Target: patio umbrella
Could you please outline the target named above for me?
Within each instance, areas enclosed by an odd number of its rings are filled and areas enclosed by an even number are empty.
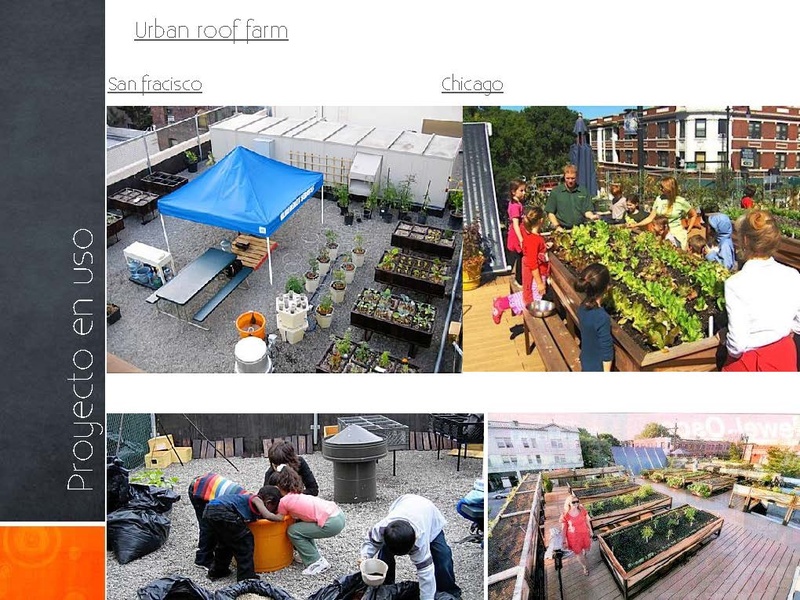
[[[576,141],[571,145],[569,153],[570,162],[576,166],[578,170],[578,184],[586,190],[591,198],[596,197],[598,189],[596,173],[593,154],[588,138],[588,131],[580,112],[572,132],[576,135]]]

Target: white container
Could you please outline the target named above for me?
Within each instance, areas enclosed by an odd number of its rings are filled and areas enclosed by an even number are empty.
[[[350,271],[343,269],[345,276],[345,283],[349,285],[350,284],[351,284],[354,278],[356,272],[356,268]]]
[[[320,278],[319,274],[316,278],[312,279],[305,278],[305,288],[307,293],[311,294],[316,291],[319,285]]]
[[[267,346],[266,342],[259,337],[251,336],[239,340],[234,347],[235,364],[234,369],[234,373],[265,373],[269,371],[271,366],[271,360],[268,355]]]
[[[364,263],[365,257],[365,253],[359,254],[354,251],[352,253],[353,260],[353,264],[358,268],[362,267]]]
[[[385,580],[388,570],[388,564],[379,559],[373,558],[362,561],[360,568],[363,582],[368,586],[375,587],[382,585]]]
[[[310,308],[307,296],[303,294],[298,294],[293,291],[277,296],[276,301],[276,313],[278,326],[290,329],[295,329],[303,326],[307,327],[307,314]]]
[[[331,283],[330,289],[330,293],[334,303],[338,304],[343,302],[345,297],[346,289],[340,290],[335,289]]]
[[[305,330],[308,328],[308,324],[306,320],[302,326],[295,328],[286,328],[279,325],[279,330],[282,340],[293,345],[299,343],[303,339]]]
[[[327,315],[323,315],[315,310],[315,317],[318,324],[320,328],[325,329],[330,328],[335,310]]]

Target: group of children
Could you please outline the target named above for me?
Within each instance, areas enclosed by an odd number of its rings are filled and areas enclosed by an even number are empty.
[[[208,578],[217,579],[231,575],[230,564],[232,557],[237,561],[237,581],[257,578],[254,562],[255,542],[247,524],[261,519],[278,522],[290,517],[295,521],[286,529],[297,556],[294,560],[305,565],[304,575],[317,575],[329,569],[331,565],[319,551],[315,540],[336,536],[345,528],[346,516],[336,503],[318,497],[319,487],[310,467],[289,442],[280,442],[270,447],[268,455],[270,465],[265,475],[264,484],[257,493],[249,493],[241,486],[215,473],[208,473],[194,479],[189,486],[188,495],[198,520],[199,536],[195,564],[208,570]],[[458,599],[461,595],[460,588],[456,585],[451,550],[444,538],[445,517],[429,499],[413,494],[406,494],[398,498],[392,505],[386,517],[372,527],[361,546],[359,562],[375,556],[388,564],[385,583],[390,584],[395,581],[395,556],[408,555],[418,574],[421,600],[433,600],[437,591],[446,591]]]

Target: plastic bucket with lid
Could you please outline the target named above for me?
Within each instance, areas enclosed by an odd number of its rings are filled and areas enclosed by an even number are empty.
[[[249,311],[240,315],[236,320],[236,326],[241,338],[252,336],[260,337],[262,339],[266,339],[266,334],[265,329],[266,319],[264,315],[255,311]]]

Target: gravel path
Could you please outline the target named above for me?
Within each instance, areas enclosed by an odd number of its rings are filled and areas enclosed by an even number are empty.
[[[270,239],[279,245],[273,256],[273,286],[269,282],[269,271],[266,263],[246,280],[251,289],[239,287],[203,322],[211,331],[205,331],[159,313],[155,306],[144,301],[153,291],[130,281],[123,250],[135,241],[166,250],[160,218],[143,225],[136,215],[126,217],[124,230],[119,233],[119,241],[107,249],[107,277],[108,301],[121,306],[121,319],[107,329],[108,351],[147,372],[232,372],[234,363],[233,348],[239,338],[234,322],[240,314],[254,310],[267,316],[267,333],[278,333],[275,315],[275,297],[283,291],[288,275],[301,275],[307,270],[309,257],[325,243],[324,231],[330,228],[337,232],[340,254],[351,251],[355,233],[363,234],[367,253],[363,267],[357,269],[353,283],[348,286],[344,303],[336,306],[332,328],[328,330],[318,328],[312,316],[303,341],[293,345],[278,339],[276,372],[312,373],[329,345],[332,333],[341,336],[349,325],[349,312],[359,292],[366,287],[384,288],[374,282],[374,267],[390,244],[391,235],[397,224],[396,216],[391,224],[384,223],[378,216],[346,227],[335,201],[324,201],[324,224],[320,224],[320,198],[311,198]],[[235,232],[164,216],[170,247],[178,271],[211,247],[220,248],[220,241],[233,239]],[[426,372],[433,372],[449,304],[449,298],[432,300],[437,309],[437,322],[430,348],[420,348],[413,362]],[[369,347],[400,358],[408,355],[408,344],[375,333]],[[212,294],[202,292],[187,305],[191,316]],[[449,345],[442,361],[443,371],[452,370],[453,352]],[[459,288],[452,320],[461,320],[461,293]],[[448,228],[448,219],[429,216],[428,224]],[[327,288],[332,276],[329,271],[319,289]],[[362,203],[352,202],[353,211],[360,215]],[[202,163],[198,174],[180,173],[186,177],[195,178],[205,168]],[[353,328],[354,339],[361,340],[361,329]],[[420,300],[428,299],[404,290],[411,297]],[[315,305],[321,295],[318,291],[310,302]],[[456,268],[451,264],[451,277]],[[458,249],[453,262],[457,262]]]
[[[462,459],[460,472],[456,472],[456,458],[444,455],[438,462],[433,451],[402,451],[397,453],[397,476],[392,476],[392,461],[390,456],[378,463],[378,496],[376,502],[342,505],[347,521],[345,528],[338,536],[319,541],[319,549],[333,567],[317,577],[302,576],[302,566],[294,564],[278,572],[261,574],[264,580],[281,587],[297,598],[304,598],[339,577],[357,571],[356,562],[362,540],[371,526],[385,516],[392,502],[402,493],[417,493],[427,497],[439,507],[447,519],[445,535],[453,551],[456,579],[466,600],[483,599],[483,582],[484,562],[482,549],[475,543],[454,544],[469,533],[469,522],[456,513],[454,504],[472,488],[473,480],[482,474],[482,460]],[[175,504],[170,515],[173,524],[166,544],[157,551],[125,565],[120,565],[111,552],[107,552],[107,600],[130,600],[136,597],[136,591],[151,581],[172,574],[190,577],[203,587],[216,590],[235,582],[235,575],[213,582],[207,579],[204,571],[193,564],[198,534],[196,518],[186,495],[187,484],[196,476],[211,471],[217,472],[253,490],[261,486],[267,466],[266,459],[231,459],[240,471],[235,471],[223,458],[193,460],[183,467],[175,463],[165,470],[165,476],[178,476],[179,482],[174,489],[181,494],[181,500]],[[333,465],[318,452],[305,457],[320,484],[320,497],[333,500]],[[397,563],[397,581],[416,580],[415,570],[407,558],[399,557]]]

